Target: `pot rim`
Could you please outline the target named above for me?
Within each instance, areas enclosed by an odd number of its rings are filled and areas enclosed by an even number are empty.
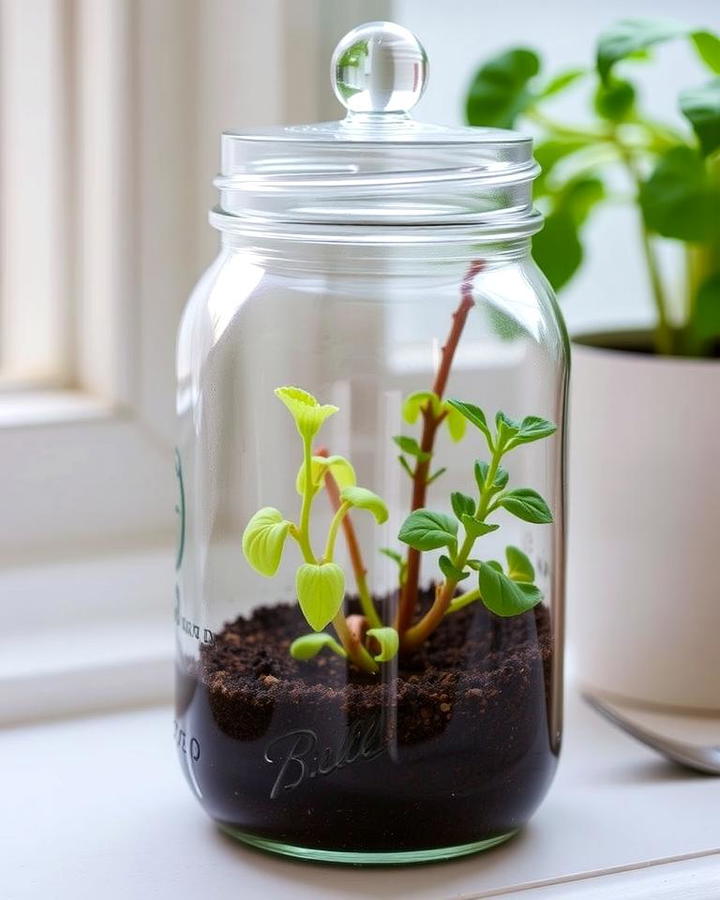
[[[720,358],[657,355],[649,350],[652,331],[646,328],[624,328],[581,332],[570,336],[573,354],[584,353],[591,354],[596,357],[604,357],[609,361],[623,360],[649,366],[681,366],[706,370],[716,368],[720,371]],[[648,346],[647,350],[637,350],[638,346]]]

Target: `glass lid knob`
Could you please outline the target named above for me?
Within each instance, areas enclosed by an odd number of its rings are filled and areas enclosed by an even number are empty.
[[[398,25],[388,22],[372,22],[356,27],[339,42],[332,57],[331,74],[335,94],[350,113],[405,113],[415,106],[425,90],[428,73],[427,55],[421,43],[413,33]]]

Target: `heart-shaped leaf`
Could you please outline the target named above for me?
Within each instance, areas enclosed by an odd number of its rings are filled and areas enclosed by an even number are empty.
[[[253,515],[244,531],[242,539],[242,550],[248,562],[258,573],[268,577],[275,575],[281,560],[285,542],[291,523],[283,518],[279,510],[270,507],[266,507],[261,509]]]
[[[434,414],[438,414],[440,410],[440,404],[439,399],[435,393],[428,391],[419,391],[410,395],[405,399],[402,410],[402,414],[405,421],[410,424],[414,424],[417,420],[422,408],[429,405]]]
[[[418,550],[424,551],[436,549],[446,546],[450,547],[455,544],[458,527],[457,520],[445,514],[425,509],[419,509],[410,514],[402,525],[398,536],[401,541]]]
[[[482,564],[479,573],[479,585],[483,604],[492,612],[501,617],[511,617],[524,613],[539,603],[543,598],[542,593],[536,585],[527,583],[514,581],[507,577],[503,572],[488,564]]]
[[[356,486],[350,486],[341,491],[341,500],[349,503],[356,508],[369,510],[375,518],[378,524],[384,523],[388,517],[388,510],[384,501],[375,493],[365,488]]]
[[[335,563],[313,564],[306,563],[299,567],[296,574],[296,590],[300,607],[309,625],[318,632],[325,628],[334,618],[342,607],[344,597],[345,581],[342,568]]]

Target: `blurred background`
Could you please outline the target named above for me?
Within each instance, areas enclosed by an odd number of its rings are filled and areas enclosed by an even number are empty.
[[[495,4],[467,0],[365,0],[0,0],[0,467],[3,489],[0,510],[0,679],[17,687],[0,709],[4,719],[168,697],[171,642],[167,623],[172,601],[171,549],[174,539],[174,343],[179,316],[191,287],[216,250],[218,238],[207,223],[222,129],[338,118],[340,111],[329,86],[328,61],[337,39],[362,20],[391,19],[418,33],[432,62],[429,87],[415,114],[428,121],[459,125],[469,84],[480,62],[508,46],[525,45],[538,49],[552,71],[592,63],[597,34],[616,19],[629,16],[680,16],[691,24],[714,27],[718,17],[715,0],[648,0]],[[590,223],[585,265],[561,298],[570,330],[649,323],[653,311],[641,256],[626,249],[635,240],[636,210],[605,204]],[[667,99],[699,79],[697,58],[682,40],[659,49],[663,63],[638,73],[644,107],[659,117],[673,116]],[[558,112],[582,121],[587,104],[581,92],[557,99]],[[33,632],[32,647],[20,637]]]

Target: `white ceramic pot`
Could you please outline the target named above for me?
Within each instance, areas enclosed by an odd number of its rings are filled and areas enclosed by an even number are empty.
[[[637,702],[720,711],[720,362],[707,360],[688,360],[589,346],[585,342],[574,344],[570,428],[568,588],[570,647],[580,684]],[[623,346],[621,335],[613,345]]]

